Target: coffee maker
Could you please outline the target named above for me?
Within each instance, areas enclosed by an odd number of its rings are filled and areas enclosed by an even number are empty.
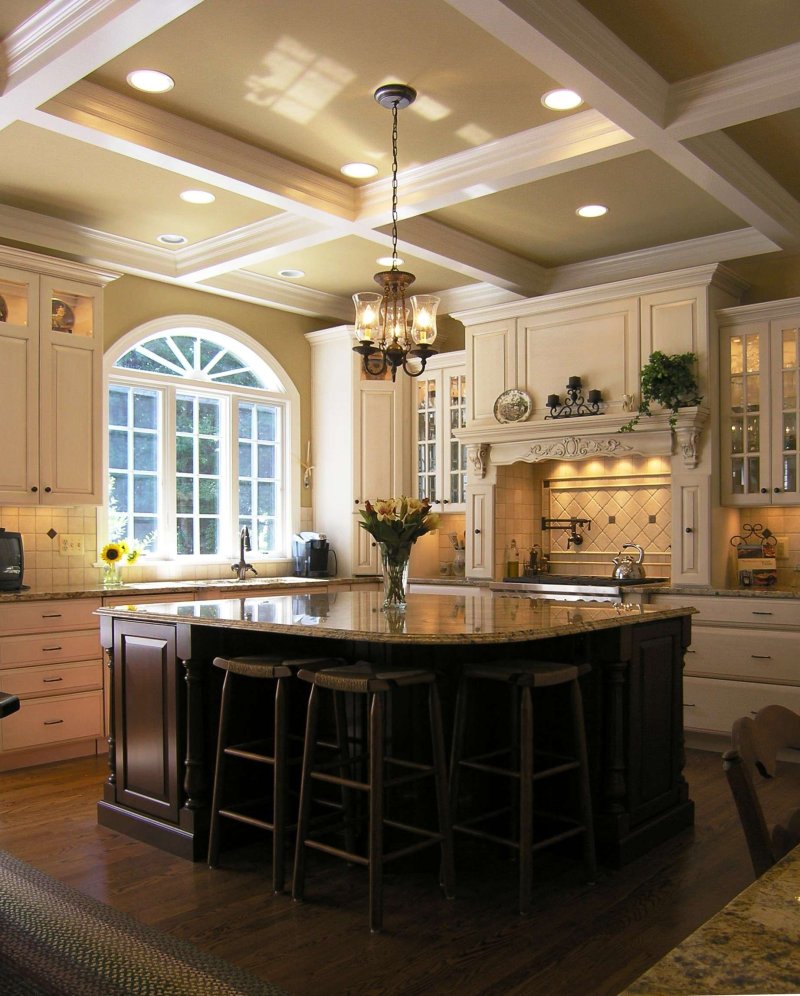
[[[293,553],[295,569],[294,574],[299,577],[326,577],[335,576],[337,570],[336,553],[331,550],[325,534],[305,531],[293,535]],[[331,558],[333,563],[331,568]]]

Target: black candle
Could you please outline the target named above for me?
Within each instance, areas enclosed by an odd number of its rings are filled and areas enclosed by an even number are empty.
[[[568,381],[567,388],[573,390],[579,390],[582,385],[580,377],[576,376],[571,376]]]
[[[550,394],[547,399],[547,405],[550,409],[557,408],[560,404],[560,396],[554,394]]]
[[[590,390],[588,393],[588,402],[591,404],[596,404],[602,402],[602,396],[600,390]]]

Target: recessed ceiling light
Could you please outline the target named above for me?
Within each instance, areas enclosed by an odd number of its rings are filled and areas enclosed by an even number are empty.
[[[402,266],[405,261],[399,257],[392,257],[384,256],[376,259],[376,263],[381,266],[392,267],[393,265]]]
[[[166,233],[158,236],[157,240],[163,244],[170,245],[181,245],[187,243],[188,239],[183,235],[171,233]]]
[[[200,190],[186,190],[180,193],[180,198],[187,202],[195,204],[208,204],[214,202],[216,198],[214,194],[208,191]]]
[[[577,209],[576,214],[584,218],[595,218],[603,216],[608,213],[608,209],[606,206],[597,204],[588,204]]]
[[[578,93],[568,89],[555,89],[544,94],[541,99],[544,106],[550,109],[557,110],[568,110],[573,109],[581,105],[583,100]]]
[[[371,164],[354,162],[346,164],[341,167],[340,172],[344,175],[351,178],[370,178],[374,176],[378,173],[377,167]]]
[[[305,276],[305,271],[300,269],[288,268],[279,271],[279,276],[286,278],[299,278]]]
[[[174,80],[166,74],[159,71],[146,69],[141,69],[130,72],[127,76],[127,82],[134,88],[145,92],[154,93],[163,93],[171,90],[174,86]]]

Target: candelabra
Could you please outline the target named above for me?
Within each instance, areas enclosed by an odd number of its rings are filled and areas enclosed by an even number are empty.
[[[545,419],[552,419],[601,414],[600,407],[602,400],[602,394],[600,390],[589,390],[586,398],[581,394],[582,388],[581,377],[571,376],[566,386],[567,398],[563,403],[560,395],[552,394],[548,396],[547,403],[550,413]]]

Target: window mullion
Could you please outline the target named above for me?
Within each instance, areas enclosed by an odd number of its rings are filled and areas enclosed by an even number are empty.
[[[176,402],[176,389],[172,386],[164,387],[163,406],[163,430],[160,450],[164,468],[163,485],[161,496],[164,528],[163,555],[174,560],[177,554],[176,533],[176,456],[175,452],[176,424],[175,406]]]

